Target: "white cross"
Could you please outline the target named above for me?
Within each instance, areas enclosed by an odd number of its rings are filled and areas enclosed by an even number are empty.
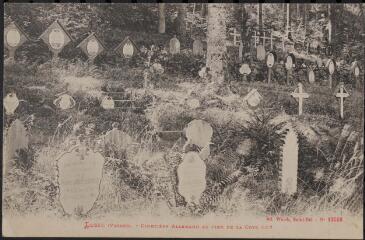
[[[271,31],[270,33],[270,37],[266,37],[265,34],[265,32],[264,32],[262,37],[258,35],[256,35],[256,31],[254,31],[254,36],[251,37],[254,38],[254,44],[256,45],[254,45],[256,49],[257,40],[263,39],[263,44],[265,47],[265,41],[266,39],[270,40],[270,48],[272,51],[273,47],[273,40]]]
[[[343,114],[344,104],[344,98],[349,97],[349,95],[345,89],[344,88],[344,84],[342,83],[340,83],[339,92],[336,93],[336,97],[340,98],[340,115],[341,119],[343,119],[344,113]]]
[[[294,91],[295,92],[291,93],[291,96],[295,98],[298,98],[299,106],[299,108],[298,115],[302,115],[303,107],[303,100],[304,98],[308,98],[310,94],[303,92],[303,87],[301,83],[298,83],[298,88],[295,90],[298,90],[298,92]]]
[[[239,45],[240,41],[236,39],[238,38],[236,37],[241,37],[241,33],[240,35],[236,30],[236,28],[233,28],[233,33],[231,33],[229,34],[233,36],[233,42],[234,46],[235,46]]]

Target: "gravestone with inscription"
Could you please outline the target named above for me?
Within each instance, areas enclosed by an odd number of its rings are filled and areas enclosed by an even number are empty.
[[[81,216],[87,214],[92,208],[99,195],[99,188],[102,176],[104,161],[103,156],[99,153],[86,149],[86,146],[80,145],[60,157],[57,162],[58,170],[59,195],[59,199],[65,212],[69,214]]]
[[[132,39],[128,36],[116,47],[115,51],[121,56],[128,59],[131,58],[136,55],[139,50],[137,46]]]
[[[180,52],[180,42],[176,37],[175,35],[171,40],[170,39],[169,46],[170,54],[174,55],[175,54],[179,54]]]
[[[93,32],[91,35],[90,35],[80,43],[77,47],[80,47],[84,53],[88,56],[91,61],[92,61],[101,53],[105,50],[105,49],[101,42]]]
[[[311,84],[315,83],[315,75],[313,69],[309,68],[308,73],[308,80],[310,84],[311,82]]]
[[[22,45],[28,39],[24,33],[18,25],[14,22],[11,22],[4,30],[4,45],[9,51],[9,59],[13,60],[14,58],[15,53],[16,49]]]

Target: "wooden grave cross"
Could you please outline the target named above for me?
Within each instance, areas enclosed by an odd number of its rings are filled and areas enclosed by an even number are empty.
[[[251,38],[254,38],[254,46],[256,49],[257,45],[257,41],[259,45],[259,43],[260,39],[263,39],[263,46],[265,46],[265,40],[270,40],[270,50],[274,49],[273,48],[273,41],[272,32],[270,32],[270,37],[266,37],[266,33],[264,32],[263,31],[263,36],[257,35],[256,31],[254,31],[254,36]]]
[[[303,87],[302,83],[298,83],[298,88],[292,93],[291,94],[292,97],[297,98],[298,98],[299,107],[298,108],[298,115],[302,115],[303,109],[303,99],[308,98],[310,94],[303,92]]]
[[[339,85],[338,90],[335,95],[336,97],[340,98],[340,116],[342,120],[344,117],[344,98],[348,97],[350,96],[344,86],[344,84],[342,81]]]
[[[236,28],[233,28],[233,33],[231,33],[229,34],[233,36],[233,46],[239,46],[240,42],[241,41],[236,38],[241,38],[241,34],[237,32]]]

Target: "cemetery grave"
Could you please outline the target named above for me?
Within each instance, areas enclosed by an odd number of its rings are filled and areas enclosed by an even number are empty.
[[[363,164],[363,109],[363,58],[339,64],[342,59],[330,53],[310,55],[295,51],[284,51],[276,46],[284,44],[272,33],[255,34],[244,40],[237,28],[228,29],[227,69],[231,69],[222,85],[216,84],[214,74],[204,62],[208,57],[209,42],[202,38],[166,32],[163,37],[141,32],[133,33],[127,31],[108,40],[105,34],[94,32],[76,40],[59,21],[53,21],[39,37],[52,53],[52,57],[39,65],[20,60],[27,42],[24,32],[18,24],[10,24],[4,33],[10,40],[6,43],[12,61],[6,62],[4,69],[5,154],[8,162],[26,161],[30,165],[20,171],[6,171],[5,211],[41,211],[45,209],[61,217],[89,217],[108,214],[113,211],[135,214],[166,206],[166,215],[203,215],[225,207],[224,212],[240,211],[243,215],[246,209],[233,209],[236,203],[266,213],[284,210],[302,213],[307,210],[304,203],[313,200],[310,211],[318,211],[325,204],[330,205],[334,197],[345,203],[339,208],[357,213],[362,192],[361,180]],[[354,185],[353,192],[346,194],[333,187],[335,182],[334,171]],[[76,60],[67,57],[68,48],[79,49],[81,57]],[[24,122],[30,115],[35,115],[31,123]],[[243,41],[252,41],[248,48],[244,47]],[[17,169],[17,164],[9,165],[7,169]],[[29,174],[29,180],[23,182],[24,174]],[[197,28],[192,21],[191,33]],[[11,190],[21,188],[23,192],[19,193]],[[217,85],[223,94],[214,90]],[[27,198],[31,191],[33,198]],[[226,201],[234,204],[227,206]]]

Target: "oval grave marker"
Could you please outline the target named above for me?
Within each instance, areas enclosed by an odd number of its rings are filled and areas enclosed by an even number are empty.
[[[108,96],[104,97],[101,103],[101,106],[105,109],[114,109],[115,107],[115,103],[112,97]]]
[[[11,29],[7,32],[6,37],[7,44],[11,47],[15,47],[14,48],[18,46],[21,40],[21,35],[18,29],[14,28],[15,29]]]
[[[288,55],[286,59],[285,66],[287,70],[291,70],[293,68],[294,60],[292,56],[290,55]]]
[[[90,41],[88,41],[86,48],[88,55],[92,56],[96,56],[99,52],[99,44],[97,40],[95,39],[90,39]]]
[[[75,104],[75,100],[69,95],[67,94],[63,94],[58,97],[58,98],[53,101],[54,105],[63,110],[66,110],[74,107],[76,103]]]
[[[5,109],[5,113],[8,115],[12,115],[16,112],[15,111],[19,105],[19,101],[15,92],[11,92],[7,94],[3,101],[3,104]]]
[[[192,203],[199,204],[199,200],[206,187],[206,166],[203,160],[199,156],[198,152],[189,152],[183,155],[183,159],[181,163],[177,169],[178,185],[178,191],[180,195],[184,197],[185,201],[188,203]]]
[[[185,132],[187,138],[190,144],[194,144],[202,148],[209,144],[211,140],[213,134],[213,130],[209,123],[206,122],[202,120],[193,120],[188,124],[186,129]]]
[[[134,52],[134,48],[132,44],[128,42],[129,43],[126,43],[123,47],[122,52],[124,56],[124,57],[129,58],[133,56]]]
[[[275,62],[275,58],[274,54],[270,52],[267,57],[267,62],[266,60],[267,65],[269,68],[273,67],[273,66]]]
[[[313,84],[315,81],[315,75],[313,70],[311,68],[308,73],[308,79],[309,83]]]
[[[335,69],[335,64],[333,60],[331,59],[329,59],[327,64],[329,73],[332,75],[334,73]]]
[[[49,34],[49,43],[52,48],[56,50],[58,50],[62,49],[65,43],[65,37],[64,33],[61,29],[57,28],[55,28],[51,30]]]
[[[59,198],[63,208],[66,213],[74,215],[83,215],[91,210],[99,194],[99,188],[102,176],[102,172],[104,163],[104,157],[99,153],[86,150],[84,146],[80,146],[79,152],[75,149],[66,153],[57,161],[58,171],[58,180],[60,192],[59,193]]]

